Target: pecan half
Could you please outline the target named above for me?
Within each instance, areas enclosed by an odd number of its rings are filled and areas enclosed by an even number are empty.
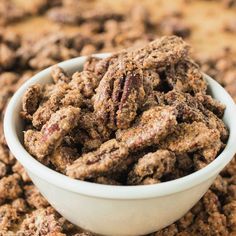
[[[143,184],[148,184],[148,178],[150,182],[150,178],[153,180],[158,180],[164,175],[169,173],[173,171],[176,159],[175,155],[171,152],[166,150],[159,150],[153,153],[148,153],[138,160],[137,164],[135,164],[128,176],[128,184],[133,185],[139,184],[143,182]]]
[[[94,109],[99,119],[106,123],[107,123],[108,127],[115,130],[118,128],[124,129],[129,127],[131,123],[137,115],[137,111],[143,101],[145,97],[145,94],[143,82],[143,76],[142,71],[136,63],[130,59],[125,57],[121,56],[115,63],[108,68],[108,70],[102,79],[96,91],[96,94],[94,98]]]
[[[173,131],[177,124],[176,118],[177,116],[177,112],[175,108],[170,106],[162,107],[154,107],[143,113],[139,121],[132,127],[128,129],[119,131],[116,134],[117,140],[124,142],[129,147],[130,151],[134,151],[142,149],[152,145],[157,144],[169,134]]]
[[[68,166],[66,170],[67,175],[73,178],[84,180],[85,179],[94,178],[114,172],[114,170],[119,168],[126,160],[128,155],[128,151],[127,146],[123,144],[118,142],[114,139],[111,139],[100,146],[100,148],[93,152],[88,152],[90,153],[85,154],[76,160],[73,164]]]
[[[24,142],[26,147],[29,152],[36,157],[39,161],[43,161],[44,158],[51,153],[54,149],[60,145],[66,135],[77,126],[78,121],[80,117],[80,109],[69,106],[70,107],[62,108],[52,115],[49,121],[42,127],[41,131],[27,130],[24,135]]]

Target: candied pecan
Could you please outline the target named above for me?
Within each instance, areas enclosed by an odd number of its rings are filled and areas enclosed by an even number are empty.
[[[12,207],[16,209],[17,213],[26,213],[27,211],[28,205],[27,207],[26,201],[22,198],[19,198],[15,199],[12,203]]]
[[[215,232],[218,233],[215,235],[228,235],[228,231],[227,227],[226,216],[222,214],[219,212],[215,212],[211,214],[208,219],[209,228],[210,228],[209,232],[206,233]]]
[[[178,155],[177,154],[176,163],[177,168],[184,170],[191,170],[191,169],[193,166],[193,161],[191,157],[186,153],[182,153],[184,154]]]
[[[95,113],[87,112],[82,112],[81,117],[81,118],[78,122],[78,127],[86,131],[91,139],[94,140],[99,140],[101,145],[102,141],[103,142],[108,140],[110,136],[110,130],[106,128],[106,127],[103,123],[98,121]],[[81,144],[85,145],[84,143]]]
[[[83,70],[85,71],[89,71],[95,74],[96,74],[96,71],[95,71],[97,63],[103,59],[97,57],[91,56],[87,58],[83,66]]]
[[[5,30],[4,28],[0,28],[0,39],[3,43],[7,44],[10,48],[16,49],[20,46],[21,42],[21,38],[18,34],[14,32],[9,30]]]
[[[193,121],[202,122],[207,122],[206,119],[205,115],[198,109],[198,104],[196,100],[196,99],[189,94],[186,94],[174,91],[167,92],[169,93],[164,94],[164,103],[166,103],[169,105],[175,105],[178,112],[178,120],[181,122],[192,123]]]
[[[24,94],[23,98],[22,99],[22,114],[23,118],[30,119],[32,118],[32,116],[37,109],[38,109],[40,101],[41,101],[42,95],[42,89],[40,84],[38,84],[30,86]]]
[[[191,211],[194,215],[198,215],[201,211],[204,211],[204,206],[202,200],[202,199],[196,203],[191,210]]]
[[[222,147],[222,142],[219,140],[215,140],[215,142],[210,145],[209,146],[202,149],[199,153],[203,155],[204,159],[206,162],[208,164],[215,159],[215,158],[219,152]]]
[[[60,221],[59,223],[60,216],[51,207],[46,207],[48,208],[41,208],[36,210],[31,213],[26,215],[26,217],[23,221],[18,232],[16,233],[19,235],[28,235],[26,236],[35,235],[47,235],[51,233],[61,233],[63,229],[62,228]]]
[[[13,156],[11,155],[10,154],[9,150],[4,144],[0,144],[0,161],[1,161],[6,164],[14,164],[15,160]]]
[[[165,99],[164,98],[165,94],[164,93],[159,91],[155,91],[153,90],[147,97],[145,101],[142,106],[141,110],[144,111],[145,111],[153,107],[158,106],[162,106],[166,105]]]
[[[175,103],[176,107],[176,108],[178,111],[178,121],[181,122],[191,123],[194,122],[194,121],[199,122],[207,123],[207,118],[200,110],[195,107],[192,107],[187,104],[184,102],[179,102],[179,101]]]
[[[225,195],[226,199],[225,198],[225,203],[228,203],[233,201],[236,200],[236,184],[235,177],[231,178],[229,179],[231,180],[227,179],[229,180],[228,184],[227,193],[226,191],[227,195]],[[227,180],[226,181],[227,183]]]
[[[16,54],[19,59],[20,64],[23,68],[27,66],[33,68],[37,69],[41,69],[50,65],[56,64],[56,63],[69,58],[71,56],[77,56],[77,53],[73,50],[68,48],[68,44],[71,38],[66,36],[62,33],[57,33],[53,32],[33,41],[24,40],[24,44],[22,44],[20,48],[16,51]]]
[[[137,64],[133,61],[127,58],[121,56],[113,65],[111,65],[99,84],[94,99],[94,109],[98,117],[103,123],[107,123],[108,127],[112,129],[123,128],[128,128],[136,116],[138,108],[139,108],[145,97],[145,93],[143,85],[143,76],[142,71]]]
[[[91,98],[94,94],[99,82],[99,78],[93,73],[89,71],[83,71],[81,72],[76,72],[72,75],[72,79],[69,85],[71,89],[74,89],[81,93],[85,98]]]
[[[224,143],[227,140],[228,136],[228,130],[223,121],[212,112],[205,107],[203,105],[196,97],[197,95],[193,97],[189,94],[182,93],[174,91],[170,91],[164,95],[164,101],[169,105],[175,105],[177,110],[178,110],[178,118],[181,122],[185,122],[190,123],[194,121],[201,122],[205,123],[209,128],[218,129],[220,133],[221,139]],[[212,99],[212,103],[216,103],[217,104],[218,102]]]
[[[82,148],[83,152],[85,152],[93,150],[98,148],[102,143],[102,141],[100,137],[96,131],[94,132],[93,133],[93,134],[97,134],[95,138],[91,137],[89,133],[85,130],[77,127],[71,131],[67,136],[65,136],[64,140],[66,143],[68,145],[72,147],[81,146],[82,144]]]
[[[68,87],[68,85],[64,84],[59,84],[53,88],[48,99],[44,102],[42,103],[33,115],[32,123],[35,128],[39,129],[50,119],[51,115],[59,109],[61,105],[62,100],[64,97],[67,91]]]
[[[218,194],[216,195],[223,195],[227,193],[227,182],[224,178],[223,179],[221,175],[218,175],[213,184],[211,187],[211,190],[216,193]]]
[[[28,61],[29,66],[34,69],[42,69],[48,67],[57,63],[58,62],[72,58],[77,56],[78,54],[75,49],[69,48],[68,49],[68,46],[61,44],[49,44],[46,48],[45,46],[41,51],[38,51],[36,55]]]
[[[148,69],[150,70],[145,69],[147,70],[143,70],[143,74],[144,86],[146,93],[149,94],[151,93],[153,89],[158,89],[159,86],[161,86],[161,82],[160,75],[156,72],[158,71]]]
[[[190,228],[190,232],[194,235],[229,235],[229,234],[226,223],[226,218],[223,214],[222,215],[218,209],[219,199],[210,191],[209,190],[203,198],[203,202],[205,199],[209,199],[204,203],[206,210],[205,212],[204,207],[196,216],[194,222]]]
[[[115,139],[111,139],[100,146],[100,148],[93,152],[90,152],[79,157],[73,164],[68,166],[66,170],[66,174],[73,178],[82,179],[86,179],[93,178],[107,174],[108,174],[123,165],[127,158],[128,154],[128,150],[126,146],[122,143],[118,143]]]
[[[76,149],[74,148],[69,147],[65,146],[60,146],[56,148],[50,156],[50,161],[53,165],[57,171],[64,173],[65,170],[67,166],[68,165],[72,164],[75,159],[77,158],[78,154]]]
[[[194,155],[193,153],[193,158],[194,168],[195,170],[199,170],[207,166],[207,162],[206,162],[204,157],[200,154],[199,153],[195,153]]]
[[[108,140],[110,136],[111,133],[109,129],[102,123],[97,119],[96,118],[96,114],[92,112],[86,110],[82,110],[81,115],[81,117],[78,122],[78,126],[69,133],[65,138],[65,142],[70,146],[77,146],[81,144],[83,147],[83,151],[87,151],[95,149],[99,147],[103,142]]]
[[[61,142],[62,142],[64,137],[76,126],[80,117],[80,109],[69,106],[70,107],[62,108],[52,115],[49,121],[42,127],[41,131],[27,130],[24,135],[24,142],[27,149],[30,153],[36,157],[39,161],[43,161],[44,158],[55,150],[56,147],[60,146]]]
[[[121,56],[122,52],[118,53],[115,53],[113,54],[109,57],[103,59],[99,61],[95,64],[95,68],[94,69],[95,73],[100,79],[104,76],[107,71],[109,67],[110,66],[114,63],[116,62],[117,58]]]
[[[207,126],[210,128],[217,129],[219,131],[221,140],[225,143],[227,140],[229,135],[229,131],[228,129],[222,120],[216,116],[213,112],[210,111],[205,109],[203,112],[206,115],[207,119]]]
[[[175,36],[165,36],[150,43],[145,47],[141,49],[134,50],[134,51],[130,53],[135,61],[144,68],[150,69],[153,68],[157,68],[158,70],[162,70],[167,67],[167,66],[172,65],[178,62],[182,59],[186,58],[187,55],[189,50],[189,46],[180,38]]]
[[[160,145],[161,147],[172,151],[179,154],[188,152],[192,152],[203,149],[208,148],[209,145],[212,145],[216,143],[220,138],[219,131],[215,129],[209,129],[204,123],[200,122],[193,122],[192,124],[184,123],[179,124],[174,131],[174,132],[170,134],[167,138],[162,141]]]
[[[60,81],[67,83],[71,81],[71,79],[62,68],[57,65],[56,65],[52,67],[51,71],[51,75],[53,79],[54,83],[56,83]]]
[[[66,93],[64,97],[61,101],[62,106],[68,106],[70,105],[75,107],[79,107],[84,103],[83,98],[81,94],[82,93],[79,93],[77,89],[72,89],[74,90],[71,90],[67,93]]]
[[[17,174],[14,174],[7,176],[0,179],[0,194],[1,192],[0,199],[0,204],[4,203],[7,200],[13,200],[20,196],[22,193],[22,189],[20,185],[20,176]]]
[[[29,205],[30,206],[34,208],[43,208],[48,206],[49,204],[46,199],[42,196],[37,188],[33,185],[25,185],[24,188],[24,195],[26,200]]]
[[[199,68],[194,62],[189,59],[184,59],[186,60],[181,61],[176,64],[172,64],[167,68],[165,72],[166,80],[170,87],[176,91],[192,93],[196,94],[197,93],[206,93],[207,85]]]
[[[13,208],[10,204],[0,205],[0,230],[8,230],[14,227],[14,225],[18,222],[19,218],[19,217],[15,208]]]
[[[19,163],[21,162],[16,161],[16,162],[12,167],[12,171],[15,173],[19,174],[24,182],[29,182],[31,181],[30,178],[27,173],[23,166]]]
[[[223,211],[224,213],[227,218],[227,221],[229,225],[231,231],[234,232],[236,231],[236,202],[235,200],[231,202],[225,205],[224,204]]]
[[[152,146],[152,145],[160,143],[166,136],[172,132],[177,124],[176,117],[176,108],[168,106],[164,107],[159,107],[154,107],[144,112],[141,116],[138,122],[132,127],[128,129],[124,130],[119,130],[116,134],[117,140],[123,141],[128,147],[130,151],[140,150],[148,146]]]
[[[178,221],[177,223],[178,227],[179,228],[183,230],[184,229],[186,229],[193,223],[194,217],[193,213],[190,211],[187,213],[179,220]]]
[[[223,117],[226,106],[220,102],[212,98],[211,96],[199,93],[197,93],[195,97],[203,106],[214,113],[217,117],[221,118]]]
[[[166,150],[159,150],[153,153],[148,153],[138,160],[137,165],[136,163],[128,176],[128,184],[132,185],[139,184],[147,177],[151,177],[151,178],[159,180],[162,176],[170,173],[173,169],[175,165],[176,158],[174,154]]]
[[[203,197],[203,202],[205,209],[208,214],[212,214],[211,213],[219,211],[220,205],[219,199],[217,195],[210,190],[208,190],[206,194]]]

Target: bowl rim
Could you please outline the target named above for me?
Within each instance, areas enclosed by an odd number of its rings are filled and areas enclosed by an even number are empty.
[[[26,169],[28,171],[39,178],[62,189],[91,197],[110,199],[130,200],[151,198],[164,196],[172,194],[192,188],[208,180],[212,177],[219,173],[220,170],[224,168],[233,157],[236,152],[236,147],[235,143],[236,137],[236,122],[232,122],[236,119],[236,107],[234,101],[224,88],[206,74],[203,74],[212,90],[212,86],[221,92],[224,96],[224,100],[227,102],[226,107],[232,115],[230,126],[230,135],[226,147],[217,157],[217,158],[205,167],[184,177],[161,183],[149,185],[127,186],[117,186],[92,183],[71,178],[45,166],[28,153],[18,138],[16,131],[16,126],[14,123],[14,117],[17,115],[15,109],[20,106],[22,96],[28,87],[42,80],[42,79],[50,76],[51,67],[49,67],[36,74],[22,85],[15,93],[8,104],[5,112],[4,121],[4,132],[6,140],[10,150],[16,158]],[[82,56],[65,61],[57,64],[66,70],[74,68],[83,64],[87,57],[86,56]],[[108,57],[111,53],[102,53],[93,55],[102,58]]]

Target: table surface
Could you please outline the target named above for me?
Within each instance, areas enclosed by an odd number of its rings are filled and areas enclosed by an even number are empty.
[[[213,54],[223,48],[229,46],[236,52],[236,33],[230,33],[223,30],[225,23],[229,21],[234,21],[236,25],[236,8],[228,9],[222,3],[217,1],[189,0],[152,0],[146,1],[142,0],[137,3],[144,5],[151,12],[151,16],[154,21],[171,11],[180,11],[183,15],[184,21],[191,26],[192,31],[190,37],[187,39],[192,46],[195,52],[199,52],[204,55],[204,53],[209,54]],[[78,32],[80,27],[74,26],[63,25],[59,27],[57,23],[53,23],[45,17],[41,16],[28,18],[18,23],[8,26],[9,29],[19,33],[25,37],[35,37],[43,32],[47,32],[59,30],[70,33],[73,32]],[[106,6],[118,11],[126,11],[138,1],[131,0],[121,0],[117,1],[107,0],[102,0],[98,1],[92,1],[88,2],[89,7]],[[15,0],[16,3],[26,8],[26,1],[22,0]]]

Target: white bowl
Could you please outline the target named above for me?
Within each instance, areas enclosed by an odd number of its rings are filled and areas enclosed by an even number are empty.
[[[53,170],[43,165],[31,156],[25,149],[23,145],[23,122],[19,115],[21,108],[21,98],[28,87],[36,83],[45,84],[51,82],[50,67],[37,74],[25,83],[15,94],[12,98],[6,110],[4,122],[4,131],[7,142],[11,151],[17,159],[24,167],[34,183],[38,188],[42,194],[59,213],[71,222],[85,229],[99,234],[110,235],[139,235],[151,233],[169,225],[181,217],[203,196],[219,173],[233,157],[236,151],[236,107],[234,102],[228,93],[216,82],[208,76],[204,75],[213,96],[226,105],[224,120],[230,131],[230,135],[226,146],[222,153],[211,163],[206,167],[185,177],[164,183],[142,186],[111,186],[92,183],[72,179]],[[72,73],[81,69],[87,57],[79,57],[58,64],[67,72]],[[98,56],[104,58],[109,54],[99,54]]]

